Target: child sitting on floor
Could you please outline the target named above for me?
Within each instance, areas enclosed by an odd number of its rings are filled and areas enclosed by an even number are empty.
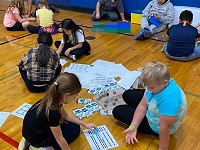
[[[144,40],[149,38],[154,34],[163,31],[167,26],[173,19],[174,13],[174,8],[170,0],[152,0],[146,7],[143,11],[142,13],[142,17],[140,23],[141,21],[141,29],[138,34],[137,33],[134,37],[135,40]],[[154,17],[156,18],[154,19],[160,22],[160,25],[158,26],[148,21],[149,18],[153,16]]]
[[[138,132],[142,132],[147,134],[159,136],[159,150],[168,150],[169,147],[170,135],[174,134],[179,128],[182,121],[186,114],[187,110],[187,101],[184,93],[180,87],[177,84],[174,79],[170,78],[170,74],[168,68],[163,63],[156,61],[151,61],[145,65],[142,72],[141,77],[142,82],[147,86],[147,90],[130,89],[124,92],[122,96],[127,105],[122,105],[118,106],[113,109],[113,114],[114,118],[123,123],[129,126],[123,133],[127,134],[126,135],[126,142],[129,144],[133,144],[138,141],[136,136]]]
[[[30,24],[30,23],[35,21],[35,18],[25,18],[21,17],[21,14],[22,8],[20,7],[19,0],[12,0],[10,5],[9,6],[9,7],[5,14],[3,22],[4,26],[6,27],[8,31],[22,31],[27,28]]]
[[[52,82],[60,73],[61,71],[60,58],[56,51],[51,48],[53,41],[52,36],[48,33],[44,32],[39,35],[37,40],[38,44],[36,48],[31,48],[28,52],[22,59],[19,64],[19,70],[23,80],[28,88],[31,92],[44,92]]]
[[[83,54],[87,55],[91,54],[89,53],[90,49],[91,49],[89,44],[85,39],[84,31],[77,25],[75,23],[72,19],[65,19],[61,22],[61,26],[63,30],[63,36],[61,41],[56,41],[55,44],[56,48],[58,48],[57,53],[63,55],[64,55],[75,61],[83,55]]]
[[[191,11],[185,10],[180,15],[179,20],[180,20],[179,24],[175,25],[173,25],[168,29],[166,37],[168,42],[164,45],[164,52],[166,56],[170,59],[180,61],[190,61],[196,59],[200,57],[200,43],[198,43],[195,45],[196,40],[198,37],[198,30],[194,27],[191,24],[193,19],[193,15]]]
[[[37,33],[39,34],[43,32],[46,32],[52,34],[52,35],[62,31],[59,25],[58,25],[53,21],[53,17],[54,13],[48,8],[48,5],[46,0],[40,0],[38,1],[38,5],[39,9],[36,12],[36,18],[38,19],[36,19],[39,26],[31,26],[31,25],[27,28],[29,32],[33,33]]]

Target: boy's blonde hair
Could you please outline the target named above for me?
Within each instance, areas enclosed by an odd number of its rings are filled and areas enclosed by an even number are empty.
[[[170,74],[168,69],[165,64],[162,63],[158,61],[152,61],[150,62],[149,62],[144,65],[142,73],[140,77],[142,81],[144,84],[148,84],[149,82],[153,82],[160,83],[170,79]]]

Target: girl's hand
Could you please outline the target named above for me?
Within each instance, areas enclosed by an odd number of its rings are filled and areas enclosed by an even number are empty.
[[[71,49],[72,48],[68,48],[65,52],[65,55],[68,56],[69,56]]]
[[[85,126],[85,128],[92,130],[92,129],[97,128],[94,124],[90,123],[86,123]]]
[[[138,141],[136,137],[137,132],[134,132],[132,129],[128,128],[126,130],[121,133],[125,133],[126,135],[126,143],[130,144],[134,144],[136,141],[138,144]],[[134,141],[135,141],[135,142],[134,143]]]

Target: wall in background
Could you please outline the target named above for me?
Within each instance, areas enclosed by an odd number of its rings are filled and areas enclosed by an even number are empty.
[[[49,5],[50,4],[53,4],[65,6],[79,7],[86,8],[95,9],[96,5],[96,4],[98,0],[48,0]],[[151,0],[122,0],[125,8],[125,12],[126,14],[130,14],[131,12],[135,12],[140,13]],[[172,3],[176,6],[187,6],[196,7],[200,7],[200,0],[171,0]]]

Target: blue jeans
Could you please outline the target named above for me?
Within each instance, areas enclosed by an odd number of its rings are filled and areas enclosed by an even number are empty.
[[[197,44],[194,49],[194,52],[188,56],[184,57],[178,57],[170,56],[168,52],[167,51],[167,43],[165,43],[164,48],[164,52],[166,56],[170,59],[180,61],[186,62],[189,61],[194,60],[200,57],[200,43],[197,43]]]

